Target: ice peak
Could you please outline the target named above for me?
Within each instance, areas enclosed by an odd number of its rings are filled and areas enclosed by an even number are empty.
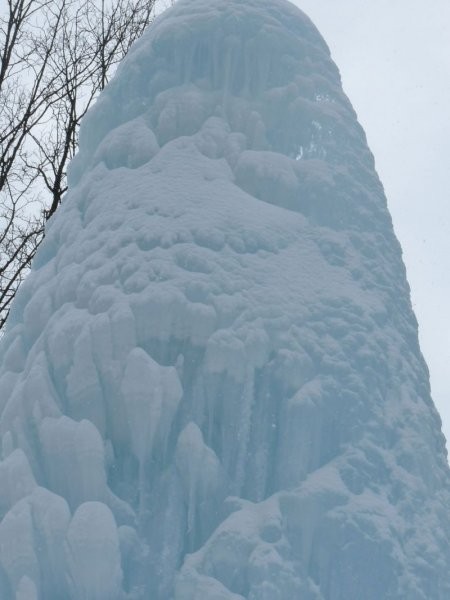
[[[0,599],[5,600],[290,600],[378,600],[382,599],[445,600],[450,597],[450,480],[440,422],[430,396],[427,370],[420,352],[404,267],[371,154],[326,46],[308,18],[285,0],[182,0],[157,20],[133,49],[83,124],[80,153],[72,164],[70,192],[49,227],[30,274],[11,311],[8,333],[0,343]]]

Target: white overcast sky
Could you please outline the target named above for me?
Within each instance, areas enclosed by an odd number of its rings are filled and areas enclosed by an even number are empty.
[[[324,37],[341,72],[344,88],[351,101],[366,132],[387,197],[396,233],[402,245],[412,292],[412,302],[418,320],[421,346],[430,370],[433,397],[442,417],[444,433],[450,441],[450,112],[450,0],[294,0],[296,4],[311,18]]]

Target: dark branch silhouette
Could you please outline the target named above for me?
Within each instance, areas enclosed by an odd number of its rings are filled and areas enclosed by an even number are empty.
[[[57,211],[67,189],[66,176],[67,167],[77,148],[80,121],[110,78],[115,68],[152,19],[154,0],[18,0],[7,0],[5,9],[0,16],[0,309],[0,334],[5,324],[12,301],[27,272],[45,231],[45,222]]]

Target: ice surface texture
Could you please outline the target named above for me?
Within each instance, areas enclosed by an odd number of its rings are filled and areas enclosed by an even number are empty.
[[[430,398],[427,368],[420,353],[404,267],[373,161],[326,45],[308,18],[284,0],[179,0],[135,46],[83,125],[80,153],[71,166],[71,192],[50,225],[30,275],[17,296],[1,348],[0,596],[2,600],[444,600],[450,599],[449,476],[440,421]]]

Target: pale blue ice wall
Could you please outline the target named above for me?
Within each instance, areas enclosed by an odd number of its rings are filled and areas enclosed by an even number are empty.
[[[161,17],[132,51],[84,124],[80,151],[71,168],[71,191],[55,218],[11,313],[8,333],[1,345],[0,598],[6,600],[293,600],[378,600],[382,599],[445,600],[450,597],[449,476],[439,418],[430,398],[427,370],[419,349],[404,267],[373,160],[326,46],[310,21],[285,0],[183,0]]]

